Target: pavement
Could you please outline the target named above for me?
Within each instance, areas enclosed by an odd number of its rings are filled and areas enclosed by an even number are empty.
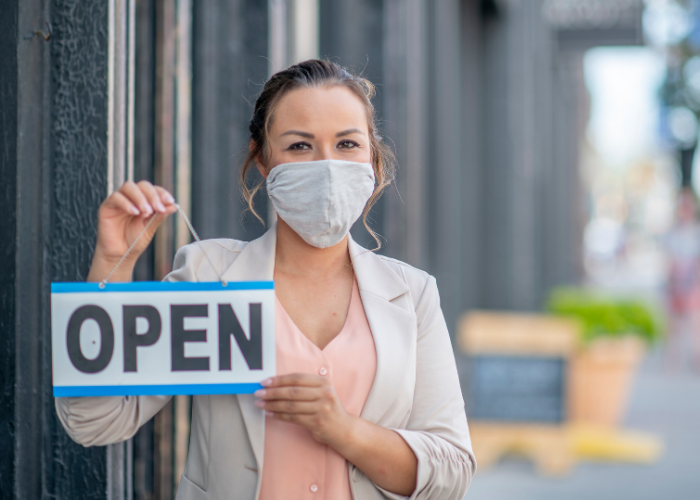
[[[507,458],[489,470],[477,472],[465,500],[584,500],[668,500],[700,500],[700,374],[692,372],[687,366],[671,371],[663,368],[660,352],[650,354],[643,364],[636,380],[624,428],[656,435],[664,441],[665,451],[654,465],[640,465],[613,463],[580,462],[568,476],[554,479],[538,476],[529,461]]]

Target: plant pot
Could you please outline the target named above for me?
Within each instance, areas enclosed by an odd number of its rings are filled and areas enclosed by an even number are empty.
[[[573,422],[610,427],[618,426],[625,415],[636,370],[645,352],[645,346],[639,338],[630,335],[616,338],[601,338],[594,341],[572,359],[569,374],[569,416]]]

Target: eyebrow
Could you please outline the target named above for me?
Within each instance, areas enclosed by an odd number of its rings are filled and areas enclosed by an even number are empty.
[[[280,134],[280,137],[287,135],[296,135],[314,140],[315,136],[310,133],[297,130],[290,130]],[[359,129],[355,128],[351,128],[337,133],[335,137],[341,137],[355,133],[363,133]]]
[[[363,133],[358,129],[356,128],[352,128],[344,131],[338,132],[336,135],[336,137],[340,137],[355,133],[359,133],[359,134]]]
[[[280,134],[280,137],[287,135],[298,135],[307,138],[312,139],[316,137],[313,134],[306,132],[295,130],[290,130]]]

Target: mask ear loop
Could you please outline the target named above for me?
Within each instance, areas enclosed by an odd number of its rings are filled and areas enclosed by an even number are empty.
[[[201,240],[192,225],[189,219],[178,203],[173,203],[183,218],[189,230],[214,271],[218,277],[223,287],[227,287],[227,282],[219,272],[208,254],[201,243]],[[157,214],[153,214],[144,227],[114,267],[108,274],[99,284],[99,289],[104,289],[107,283],[119,267],[126,259],[142,236],[144,235],[153,222]]]

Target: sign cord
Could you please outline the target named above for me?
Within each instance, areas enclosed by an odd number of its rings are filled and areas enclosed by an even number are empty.
[[[103,280],[99,283],[99,287],[103,290],[109,280],[135,247],[137,243],[146,232],[153,222],[157,214],[154,213],[140,232],[114,267]],[[189,230],[211,266],[219,278],[219,280],[224,287],[227,287],[227,282],[219,272],[208,254],[201,243],[201,240],[192,225],[189,219],[181,207],[178,203],[173,203],[183,218]]]
[[[201,240],[192,225],[189,219],[178,203],[174,203],[174,204],[183,218],[189,230],[196,241],[200,249],[201,249],[207,260],[218,277],[223,287],[227,287],[227,282],[219,272],[208,254],[201,243]]]

